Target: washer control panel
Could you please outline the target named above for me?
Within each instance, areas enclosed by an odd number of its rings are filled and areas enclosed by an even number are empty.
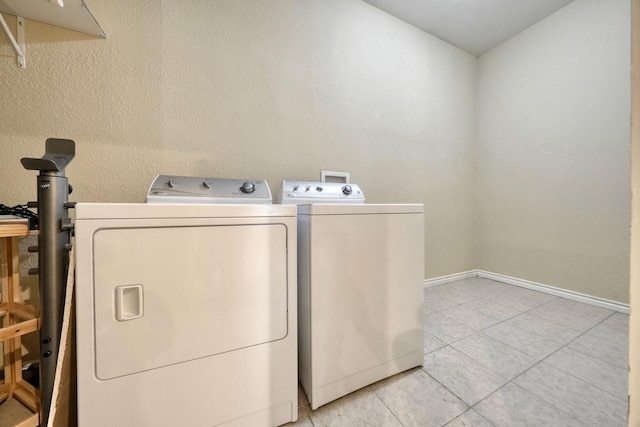
[[[272,200],[269,186],[265,180],[234,179],[161,175],[157,175],[147,191],[147,203],[206,203],[229,204],[271,204]]]
[[[282,192],[280,200],[280,204],[300,204],[323,203],[349,203],[353,204],[365,202],[365,197],[358,185],[353,184],[321,182],[289,181],[283,181]]]

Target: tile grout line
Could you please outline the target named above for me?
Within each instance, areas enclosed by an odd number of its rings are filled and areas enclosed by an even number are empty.
[[[405,425],[395,412],[388,406],[384,400],[378,393],[376,389],[372,387],[373,388],[371,388],[375,396],[381,401],[385,408],[387,408],[389,411],[394,417],[402,427],[406,427]]]
[[[419,368],[430,378],[454,396],[461,402],[466,406],[465,410],[451,419],[447,421],[447,423],[451,422],[451,421],[464,413],[471,408],[471,405],[467,404],[467,402],[462,399],[462,398],[452,391],[438,380],[427,372],[424,368],[424,365]]]

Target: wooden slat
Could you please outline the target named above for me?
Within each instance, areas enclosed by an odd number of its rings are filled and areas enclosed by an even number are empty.
[[[3,349],[4,371],[4,380],[7,387],[7,398],[12,398],[13,387],[15,382],[15,378],[13,374],[13,340],[9,340],[4,342],[3,343]],[[0,330],[1,331],[5,329]]]
[[[12,363],[11,367],[12,371],[13,381],[12,388],[11,386],[15,398],[15,391],[17,390],[19,381],[23,380],[22,379],[22,349],[21,340],[20,336],[19,336],[9,341],[12,346]]]
[[[14,391],[14,398],[19,401],[33,412],[39,413],[40,405],[39,397],[36,393],[34,388],[23,380],[22,380],[17,383],[16,389]]]
[[[36,397],[39,398],[39,390],[22,378],[18,383],[19,387]]]
[[[14,427],[35,427],[39,426],[40,422],[39,418],[39,414],[36,413],[24,421],[20,422],[20,423],[13,426]]]
[[[0,238],[15,237],[25,236],[29,234],[28,224],[25,222],[23,223],[0,223]]]
[[[9,314],[13,316],[18,317],[23,320],[30,320],[35,318],[39,316],[39,311],[31,305],[26,305],[18,302],[14,302],[13,306],[10,310]]]
[[[9,294],[10,270],[9,255],[11,243],[9,238],[0,238],[0,265],[1,291],[2,291],[1,298],[2,303],[8,307],[9,300]]]
[[[13,309],[13,305],[20,297],[20,289],[19,285],[20,279],[19,251],[18,242],[18,238],[14,237],[8,239],[10,243],[8,245],[9,252],[7,252],[9,267],[9,290],[8,299],[3,298],[9,305],[9,310]]]
[[[62,329],[61,334],[61,343],[58,356],[52,399],[53,404],[50,412],[47,427],[65,427],[77,425],[76,408],[77,394],[76,383],[75,344],[75,294],[74,290],[75,272],[75,256],[72,250],[70,256],[70,263],[68,271]]]
[[[38,319],[33,319],[26,321],[22,322],[0,329],[0,341],[4,341],[18,337],[38,330]]]
[[[10,384],[5,383],[1,386],[0,387],[0,403],[8,399],[9,395],[10,388]]]

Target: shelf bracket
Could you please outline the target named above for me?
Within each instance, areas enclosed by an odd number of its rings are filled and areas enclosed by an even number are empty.
[[[25,41],[24,32],[25,22],[24,18],[17,16],[17,41],[13,35],[1,13],[0,15],[0,22],[12,45],[15,51],[16,51],[18,67],[22,68],[26,68],[25,47]]]

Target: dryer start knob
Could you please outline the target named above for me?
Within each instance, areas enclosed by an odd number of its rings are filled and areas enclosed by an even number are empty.
[[[255,186],[253,183],[246,181],[248,182],[244,182],[240,188],[240,189],[243,193],[248,194],[253,193],[255,190]]]
[[[344,185],[342,189],[343,194],[348,195],[350,195],[352,192],[352,187],[349,185]]]

